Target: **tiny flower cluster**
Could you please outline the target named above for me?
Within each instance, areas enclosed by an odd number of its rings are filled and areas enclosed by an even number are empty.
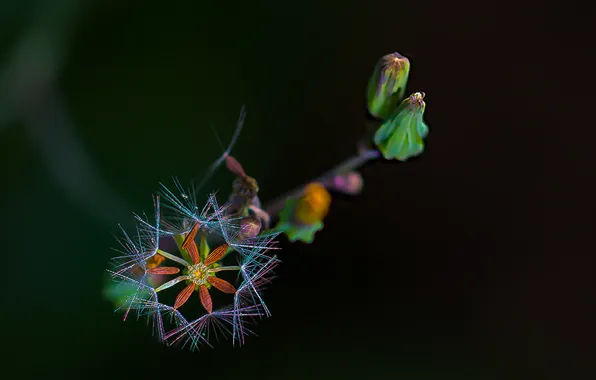
[[[252,333],[249,326],[254,320],[271,315],[263,300],[262,292],[272,279],[273,270],[280,262],[272,252],[277,248],[274,240],[278,233],[273,231],[260,231],[260,225],[255,225],[253,218],[230,212],[230,203],[220,205],[214,195],[209,196],[203,208],[199,208],[192,192],[184,191],[179,182],[175,181],[176,192],[162,185],[159,195],[154,198],[155,214],[152,222],[147,216],[134,215],[138,225],[133,235],[123,231],[118,255],[112,259],[112,268],[108,271],[111,282],[105,293],[116,305],[118,311],[122,311],[125,321],[133,313],[138,318],[145,318],[153,327],[154,333],[160,341],[169,345],[177,343],[195,350],[205,345],[211,346],[213,340],[222,337],[231,337],[234,344],[242,345],[246,336]]]

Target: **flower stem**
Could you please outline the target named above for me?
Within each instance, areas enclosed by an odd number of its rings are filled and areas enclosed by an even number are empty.
[[[341,163],[335,167],[316,178],[303,184],[279,197],[269,202],[265,205],[264,210],[269,214],[271,218],[275,218],[280,211],[285,207],[285,203],[288,198],[294,198],[300,196],[303,192],[306,185],[313,182],[320,182],[324,184],[328,180],[333,177],[339,175],[346,174],[362,166],[369,161],[380,157],[380,152],[374,149],[367,149],[362,146],[361,145],[359,154],[351,157]]]
[[[158,249],[157,252],[158,253],[166,258],[176,262],[183,265],[187,267],[191,265],[186,261],[183,259],[164,251],[160,249]]]
[[[211,273],[215,273],[220,271],[233,270],[239,270],[242,268],[239,266],[221,266],[223,267],[218,267],[209,269],[210,274]]]

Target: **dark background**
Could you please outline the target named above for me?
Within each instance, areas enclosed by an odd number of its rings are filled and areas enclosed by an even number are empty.
[[[73,378],[144,378],[154,376],[206,378],[479,379],[584,379],[594,368],[594,178],[593,77],[593,12],[569,1],[556,7],[541,2],[403,1],[202,2],[88,1],[6,1],[0,4],[0,146],[2,241],[1,361],[9,377],[28,378],[32,372]],[[160,182],[177,175],[185,184],[198,177],[221,151],[208,124],[212,123],[225,143],[231,137],[240,107],[246,103],[249,117],[234,153],[260,182],[262,200],[271,199],[352,155],[364,127],[364,92],[370,72],[379,57],[395,50],[408,57],[412,65],[408,93],[423,90],[427,95],[426,120],[431,129],[424,155],[407,163],[381,162],[364,167],[365,189],[359,197],[336,196],[325,226],[312,245],[290,244],[283,238],[279,275],[265,297],[274,317],[260,323],[244,348],[233,348],[230,341],[194,354],[157,344],[144,323],[123,322],[100,293],[118,224],[133,226],[132,212],[151,211],[151,196]],[[228,191],[231,179],[223,170],[214,178],[214,190]]]

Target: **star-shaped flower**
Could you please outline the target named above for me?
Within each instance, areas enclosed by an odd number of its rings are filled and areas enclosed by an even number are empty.
[[[239,270],[240,268],[236,266],[220,267],[217,263],[228,251],[228,244],[222,244],[216,248],[203,259],[194,240],[199,228],[196,224],[195,227],[187,234],[181,246],[182,249],[187,251],[191,259],[192,264],[179,257],[160,250],[159,254],[182,265],[186,268],[183,275],[177,277],[169,281],[158,287],[155,291],[158,292],[171,287],[182,281],[186,281],[188,285],[179,293],[175,300],[174,309],[177,309],[187,302],[194,291],[198,292],[203,306],[208,313],[212,313],[213,308],[212,301],[209,291],[209,287],[211,286],[225,293],[232,294],[236,293],[236,288],[231,284],[215,275],[218,271],[233,270]],[[158,275],[172,275],[180,273],[180,269],[176,267],[156,267],[147,270],[147,273]]]

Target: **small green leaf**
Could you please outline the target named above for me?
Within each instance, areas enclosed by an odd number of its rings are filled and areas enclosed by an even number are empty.
[[[201,234],[201,238],[199,248],[199,253],[202,261],[204,261],[204,260],[210,252],[210,248],[207,242],[206,235],[202,230]]]
[[[121,283],[109,282],[103,290],[103,294],[106,299],[112,303],[115,307],[119,307],[129,300],[133,295],[138,298],[143,299],[151,297],[149,291],[143,288],[139,289],[139,287],[132,283]]]
[[[191,259],[190,255],[186,249],[182,249],[182,244],[185,240],[185,236],[182,234],[175,234],[177,235],[173,235],[175,241],[178,247],[180,252],[183,259],[189,263],[192,263],[192,259]]]
[[[313,242],[315,233],[323,228],[323,223],[319,221],[313,224],[304,226],[289,228],[285,232],[289,240],[292,242],[299,240],[305,243],[309,244]]]

